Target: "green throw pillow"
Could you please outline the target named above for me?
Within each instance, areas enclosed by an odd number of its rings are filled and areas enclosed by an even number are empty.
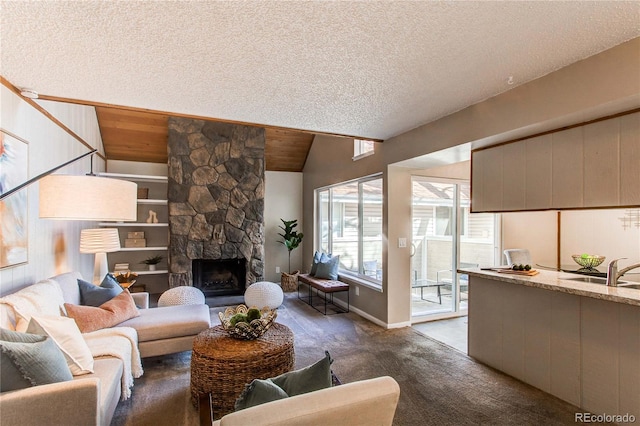
[[[322,261],[318,264],[315,276],[317,278],[327,279],[332,280],[338,280],[339,262],[339,255],[335,255],[325,262]]]
[[[287,393],[277,385],[270,380],[255,379],[248,385],[247,385],[235,403],[235,409],[236,411],[276,400],[283,399],[288,397]]]
[[[293,396],[318,390],[331,387],[332,386],[331,367],[332,360],[330,356],[329,352],[325,351],[325,357],[313,364],[304,368],[290,372],[285,373],[270,380],[284,390],[288,396]]]
[[[46,384],[72,380],[72,376],[63,354],[53,340],[45,336],[0,329],[0,392],[11,391]]]

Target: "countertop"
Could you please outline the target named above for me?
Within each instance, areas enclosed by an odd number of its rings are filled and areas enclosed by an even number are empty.
[[[471,277],[478,277],[520,285],[539,288],[547,290],[564,292],[565,293],[632,305],[640,306],[640,290],[621,287],[613,287],[599,284],[565,280],[566,278],[579,277],[585,275],[564,272],[539,270],[539,274],[532,276],[512,275],[489,270],[481,270],[478,268],[458,269],[458,272],[467,274]]]

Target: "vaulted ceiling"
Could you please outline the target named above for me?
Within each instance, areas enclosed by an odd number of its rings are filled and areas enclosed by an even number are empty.
[[[282,161],[276,168],[296,167],[305,156],[314,132],[384,140],[496,95],[640,35],[640,1],[559,2],[515,1],[490,2],[380,1],[303,2],[267,1],[138,2],[72,1],[21,2],[1,0],[2,12],[0,16],[0,74],[17,87],[35,89],[42,98],[113,107],[110,111],[98,108],[108,158],[132,155],[160,159],[165,115],[175,114],[264,126],[267,130],[267,165]]]
[[[106,158],[112,160],[139,161],[157,163],[167,163],[168,114],[97,106],[96,113],[105,151]],[[265,133],[266,144],[265,149],[265,168],[270,171],[285,171],[298,172],[302,170],[314,137],[311,133],[285,129],[266,128]]]

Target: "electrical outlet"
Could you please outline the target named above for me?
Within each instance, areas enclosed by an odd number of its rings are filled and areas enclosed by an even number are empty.
[[[280,267],[278,266],[276,266],[275,271],[276,273],[280,273],[281,271],[280,272]]]
[[[357,286],[355,286],[355,295],[358,296],[359,296],[359,287]]]
[[[407,239],[405,238],[398,238],[398,247],[401,248],[406,248],[407,246]]]

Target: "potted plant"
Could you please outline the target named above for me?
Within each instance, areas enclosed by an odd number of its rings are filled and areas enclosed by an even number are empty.
[[[294,291],[297,287],[297,276],[300,271],[291,271],[291,253],[294,249],[298,248],[303,238],[303,233],[298,233],[295,229],[297,226],[297,220],[284,221],[281,217],[281,220],[284,226],[279,226],[283,233],[279,233],[280,237],[282,237],[281,244],[285,245],[288,251],[288,257],[289,265],[288,267],[289,273],[282,273],[281,282],[283,290],[288,291]]]
[[[155,271],[156,269],[156,265],[160,263],[163,259],[163,255],[156,255],[146,259],[141,262],[140,263],[148,265],[149,271]]]

